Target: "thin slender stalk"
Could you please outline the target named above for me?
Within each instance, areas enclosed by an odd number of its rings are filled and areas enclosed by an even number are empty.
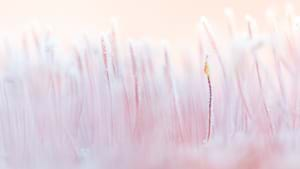
[[[208,59],[208,54],[206,57],[204,68],[204,72],[207,78],[207,80],[209,91],[208,109],[208,125],[207,140],[209,141],[211,137],[211,135],[213,128],[212,110],[213,97],[212,88],[211,80],[210,76],[209,67],[207,59]]]

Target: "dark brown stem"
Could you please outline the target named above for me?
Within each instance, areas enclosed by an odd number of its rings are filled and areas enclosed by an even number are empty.
[[[208,85],[209,89],[209,103],[208,107],[209,105],[208,109],[209,107],[208,122],[208,127],[207,140],[209,140],[211,136],[212,124],[212,88],[211,83],[210,76],[207,76]]]
[[[207,61],[208,55],[206,58],[204,69],[204,73],[206,74],[207,78],[208,85],[209,91],[209,96],[208,113],[208,125],[207,140],[210,140],[212,129],[212,87],[209,71],[209,67]]]

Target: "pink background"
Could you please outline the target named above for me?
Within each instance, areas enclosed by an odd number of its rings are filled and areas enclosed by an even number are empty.
[[[225,29],[223,11],[224,7],[231,7],[236,13],[239,21],[239,25],[243,25],[242,20],[245,14],[250,14],[259,19],[259,23],[263,25],[265,21],[263,19],[266,9],[272,7],[279,15],[283,14],[285,4],[289,1],[283,0],[0,0],[0,30],[3,32],[19,29],[20,30],[24,29],[25,25],[34,21],[44,24],[52,25],[54,29],[58,34],[64,35],[69,35],[75,32],[81,32],[84,30],[91,32],[100,32],[105,31],[109,26],[111,16],[118,18],[121,32],[123,37],[131,37],[135,38],[150,37],[155,40],[168,39],[173,42],[187,42],[194,38],[196,34],[196,26],[200,16],[206,15],[209,20],[217,25],[219,29]],[[295,9],[300,5],[300,1],[290,1],[294,5]]]

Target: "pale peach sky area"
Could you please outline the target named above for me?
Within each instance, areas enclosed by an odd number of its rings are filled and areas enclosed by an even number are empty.
[[[81,32],[84,30],[92,32],[101,32],[106,30],[109,26],[110,18],[115,17],[119,19],[119,29],[121,30],[123,37],[132,37],[136,38],[147,37],[151,37],[155,39],[168,39],[172,41],[184,41],[192,39],[196,34],[196,26],[200,16],[205,15],[212,22],[217,24],[219,29],[225,29],[223,10],[226,7],[231,7],[237,15],[238,19],[242,20],[245,14],[249,14],[259,19],[259,23],[264,23],[263,19],[266,9],[271,7],[281,15],[284,10],[284,5],[288,2],[292,3],[297,10],[300,3],[300,1],[272,0],[1,0],[0,11],[0,30],[2,31],[23,29],[26,24],[36,21],[42,24],[52,25],[55,31],[61,34],[66,35],[76,32]]]

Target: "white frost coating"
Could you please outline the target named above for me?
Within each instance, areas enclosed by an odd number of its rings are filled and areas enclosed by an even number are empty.
[[[201,18],[201,53],[192,48],[187,55],[173,57],[176,51],[166,44],[157,46],[141,41],[130,41],[130,43],[120,43],[117,36],[118,32],[113,24],[111,31],[95,37],[83,35],[67,49],[63,45],[51,29],[45,29],[41,26],[29,29],[17,38],[5,37],[0,40],[0,168],[9,169],[50,169],[54,168],[63,169],[73,168],[90,169],[124,169],[201,168],[205,169],[216,168],[273,168],[277,169],[293,167],[298,168],[300,164],[295,159],[300,153],[299,85],[299,32],[293,29],[288,32],[276,24],[275,16],[270,14],[273,30],[262,35],[254,28],[254,19],[247,17],[248,27],[244,37],[235,36],[220,48],[222,42],[217,33],[212,31],[206,18]],[[211,137],[207,141],[208,123],[208,104],[209,94],[206,76],[209,75],[212,86],[212,96]],[[229,28],[233,36],[235,30],[232,11],[227,9],[225,13],[229,19]],[[204,66],[206,55],[209,55],[208,70]],[[299,24],[297,18],[292,20],[295,25]]]

